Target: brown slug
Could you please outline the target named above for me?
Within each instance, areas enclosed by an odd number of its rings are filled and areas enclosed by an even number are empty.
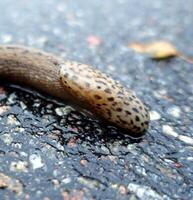
[[[21,85],[25,85],[45,92],[51,95],[59,98],[73,105],[79,106],[90,111],[102,120],[121,128],[127,131],[127,132],[138,133],[144,132],[148,128],[149,120],[149,115],[148,110],[141,101],[137,98],[135,94],[107,75],[95,69],[90,66],[72,61],[66,61],[51,54],[25,47],[12,45],[6,46],[2,45],[0,48],[0,79],[9,82],[13,82]]]

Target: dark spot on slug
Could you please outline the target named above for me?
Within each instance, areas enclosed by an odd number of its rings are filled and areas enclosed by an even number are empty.
[[[117,102],[113,102],[112,105],[112,106],[116,106],[117,104]]]
[[[122,110],[122,108],[117,108],[116,111],[121,112]]]
[[[150,122],[146,121],[144,123],[145,125],[149,125],[147,124]]]
[[[11,46],[7,46],[6,49],[18,49],[18,47]]]
[[[67,73],[65,73],[64,76],[67,77],[70,75]]]
[[[127,124],[127,122],[123,120],[120,119],[121,123],[126,124]]]
[[[131,115],[132,113],[131,112],[126,110],[125,112],[127,115]]]
[[[98,80],[96,80],[96,82],[101,84],[106,85],[106,83],[102,81]]]
[[[130,103],[125,101],[124,104],[126,105],[130,105]]]
[[[122,97],[123,93],[122,90],[121,92],[120,90],[117,94],[117,95],[121,95]]]
[[[30,51],[26,50],[23,50],[22,53],[24,54],[26,54]]]
[[[96,94],[95,93],[94,97],[99,100],[100,99],[102,99],[102,97]]]
[[[53,61],[54,66],[55,65],[58,65],[58,62],[57,61]]]
[[[104,90],[106,93],[111,94],[111,90],[108,88]]]
[[[137,99],[136,102],[135,100],[136,104],[140,104],[140,103]]]
[[[137,113],[139,113],[138,109],[136,108],[132,108],[133,111]]]
[[[137,115],[135,118],[136,121],[140,121],[139,117]]]
[[[107,110],[107,114],[110,116],[112,116],[112,114],[110,110]]]
[[[90,75],[86,75],[86,78],[91,79],[92,77]]]
[[[113,97],[109,97],[108,99],[107,97],[107,100],[112,102],[113,100],[114,102],[114,98]]]
[[[116,86],[115,85],[111,85],[112,88],[115,89],[116,89]]]
[[[90,87],[90,83],[86,82],[85,81],[85,86],[88,87]]]
[[[73,80],[77,80],[79,78],[75,75],[73,75],[72,78]]]

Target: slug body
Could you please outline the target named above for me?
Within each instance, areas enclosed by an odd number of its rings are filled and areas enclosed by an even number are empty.
[[[144,132],[148,128],[149,118],[148,110],[141,101],[137,98],[133,92],[122,86],[119,82],[114,80],[107,75],[95,69],[90,66],[72,61],[65,61],[62,59],[53,55],[29,48],[18,46],[13,46],[0,46],[0,80],[9,81],[34,88],[45,92],[53,96],[55,96],[71,104],[82,107],[90,111],[95,115],[111,124],[115,125],[129,132],[136,133]]]

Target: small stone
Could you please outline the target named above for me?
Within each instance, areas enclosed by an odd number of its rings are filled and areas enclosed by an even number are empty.
[[[5,143],[8,145],[10,145],[12,143],[13,139],[10,134],[6,133],[1,135],[0,134],[0,139]]]
[[[187,144],[192,145],[193,145],[193,138],[183,135],[179,135],[178,139],[181,141],[182,141]]]
[[[59,180],[55,179],[53,179],[51,180],[52,184],[56,187],[59,187],[60,183]]]
[[[70,177],[68,178],[62,179],[62,181],[61,182],[65,184],[67,184],[71,182],[72,181]]]
[[[181,110],[178,106],[175,106],[168,108],[167,112],[170,116],[171,115],[176,118],[179,118],[181,114]]]
[[[89,187],[95,189],[93,188],[98,188],[99,184],[100,183],[96,180],[91,179],[84,177],[78,177],[78,181],[82,184]]]
[[[163,133],[174,137],[178,137],[178,133],[175,132],[171,126],[167,125],[163,125],[162,128]]]
[[[10,166],[10,170],[12,171],[23,172],[27,172],[28,170],[27,171],[28,163],[24,161],[19,161],[17,162],[11,162]]]
[[[187,160],[192,161],[193,161],[193,157],[187,157]]]
[[[9,95],[8,100],[8,104],[11,105],[9,104],[14,104],[17,97],[15,93],[11,93],[13,94]]]
[[[11,145],[14,149],[15,148],[21,149],[22,147],[22,143],[20,142],[12,142]]]
[[[56,108],[55,111],[58,116],[62,116],[67,115],[74,110],[71,106],[66,106],[64,107]]]
[[[8,106],[0,106],[0,115],[6,112],[7,110],[8,112]]]
[[[29,156],[29,160],[32,165],[32,167],[34,170],[40,168],[44,166],[44,163],[42,161],[41,156],[36,154],[33,154]]]
[[[130,183],[128,186],[128,190],[136,194],[136,195],[139,199],[148,200],[163,200],[163,197],[161,196],[155,191],[148,186],[138,185],[139,184]]]
[[[21,101],[20,100],[20,105],[23,110],[25,110],[27,108],[26,104]]]
[[[14,125],[20,125],[20,123],[16,118],[14,115],[9,115],[7,118],[7,124]]]
[[[101,146],[101,151],[102,149],[103,153],[108,155],[110,153],[108,148],[104,146]]]
[[[80,163],[82,166],[87,166],[88,162],[86,159],[82,159],[81,158]]]
[[[123,195],[125,195],[127,192],[127,188],[125,186],[121,185],[119,187],[119,193]]]
[[[161,118],[160,114],[156,111],[150,111],[150,120],[152,121],[159,120]]]

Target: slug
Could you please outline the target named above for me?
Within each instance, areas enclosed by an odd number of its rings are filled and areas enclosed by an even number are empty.
[[[0,80],[11,82],[37,89],[44,92],[61,99],[73,105],[81,107],[90,111],[95,115],[104,121],[121,128],[129,134],[131,132],[135,134],[143,132],[147,130],[149,122],[149,115],[148,110],[144,104],[140,101],[132,91],[126,88],[117,81],[105,74],[95,69],[88,65],[79,63],[74,61],[66,61],[54,55],[30,48],[21,46],[7,45],[9,46],[0,45]]]

